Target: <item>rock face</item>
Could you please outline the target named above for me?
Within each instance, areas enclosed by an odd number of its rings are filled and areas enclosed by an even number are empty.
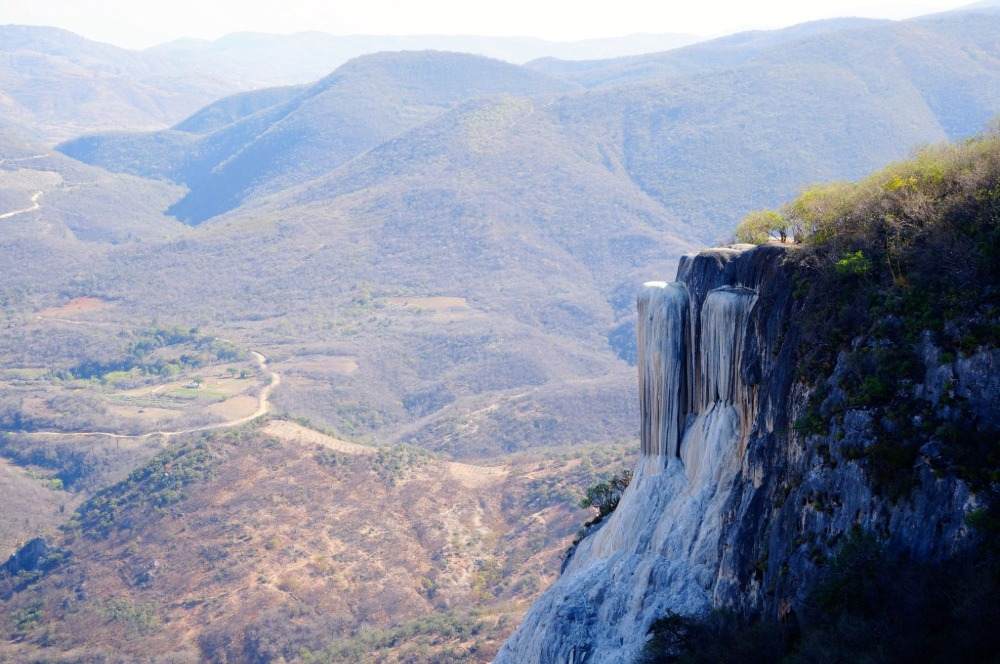
[[[641,653],[651,622],[669,612],[696,614],[719,606],[778,617],[796,608],[820,564],[855,525],[881,534],[893,546],[922,558],[942,558],[960,549],[965,538],[964,514],[975,502],[960,480],[938,478],[926,463],[919,469],[919,487],[906,500],[894,502],[873,492],[860,464],[848,457],[846,441],[864,441],[873,425],[864,411],[848,411],[829,437],[799,435],[791,425],[805,407],[809,394],[794,378],[797,337],[793,307],[793,269],[782,246],[736,247],[709,250],[681,260],[676,283],[648,282],[638,297],[638,367],[641,408],[641,456],[632,481],[615,512],[575,547],[559,579],[536,603],[497,656],[497,664],[630,662]],[[967,358],[956,370],[984,404],[995,402],[997,387],[986,380],[995,357],[987,353]],[[926,353],[930,382],[937,366],[935,353]]]

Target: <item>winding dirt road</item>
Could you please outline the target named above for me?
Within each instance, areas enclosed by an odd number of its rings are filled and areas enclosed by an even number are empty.
[[[32,194],[31,199],[32,205],[29,207],[0,214],[0,220],[7,219],[22,214],[32,212],[39,209],[41,206],[39,201],[44,192],[40,190]]]
[[[268,369],[268,360],[264,355],[256,351],[250,351],[259,367],[269,377],[269,382],[263,388],[258,396],[258,407],[252,414],[232,420],[195,427],[170,431],[154,431],[141,434],[124,434],[102,431],[78,432],[43,431],[10,431],[5,433],[42,437],[86,437],[101,436],[122,439],[140,440],[155,437],[161,437],[168,438],[180,435],[233,427],[248,423],[266,414],[271,409],[269,400],[272,392],[281,382],[281,375]]]
[[[45,191],[39,190],[32,194],[31,199],[31,206],[26,208],[11,211],[0,214],[0,220],[7,219],[18,215],[36,211],[41,207],[39,201]],[[15,158],[0,158],[0,167],[7,163],[14,163],[46,158],[49,154],[38,154],[25,157]]]

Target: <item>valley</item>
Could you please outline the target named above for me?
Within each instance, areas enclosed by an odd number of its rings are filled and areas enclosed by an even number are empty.
[[[0,26],[0,510],[0,592],[0,662],[116,663],[121,662],[489,662],[535,602],[554,582],[602,506],[580,507],[590,488],[620,477],[637,463],[644,408],[635,374],[643,369],[636,300],[650,280],[671,279],[705,245],[728,244],[745,213],[778,206],[819,180],[834,190],[931,142],[965,140],[988,129],[1000,106],[1000,12],[989,6],[904,20],[834,19],[701,41],[682,35],[637,35],[631,44],[665,44],[661,50],[595,42],[555,45],[529,40],[480,40],[488,54],[410,48],[465,43],[464,38],[383,38],[371,53],[370,38],[239,33],[214,41],[182,40],[139,51],[101,44],[56,28]],[[918,182],[902,179],[885,190],[908,193]],[[557,59],[609,48],[601,59]],[[630,654],[640,651],[646,632],[629,636]],[[535,614],[538,635],[553,623]]]

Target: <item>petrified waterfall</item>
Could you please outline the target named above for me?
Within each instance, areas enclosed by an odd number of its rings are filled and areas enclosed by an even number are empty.
[[[876,440],[870,415],[863,409],[847,410],[827,435],[797,431],[792,424],[808,409],[812,395],[797,377],[800,338],[794,293],[800,264],[787,258],[794,248],[767,245],[718,248],[681,258],[676,283],[647,282],[638,296],[638,367],[641,455],[632,481],[614,513],[591,528],[567,558],[561,576],[534,604],[496,658],[500,664],[631,663],[642,652],[652,622],[670,612],[693,615],[718,607],[778,619],[798,615],[822,566],[856,528],[882,534],[889,546],[915,560],[945,560],[971,542],[966,516],[978,503],[960,478],[942,477],[926,460],[916,465],[918,486],[909,500],[898,500],[875,491],[853,451]],[[997,387],[983,380],[1000,362],[1000,350],[984,350],[952,369],[941,365],[930,342],[924,342],[925,378],[917,388],[920,394],[938,394],[939,375],[954,376],[958,392],[975,395],[976,403],[996,404]],[[844,404],[845,394],[832,386],[828,399]]]
[[[738,473],[754,404],[753,389],[743,382],[741,370],[748,321],[757,299],[756,292],[744,286],[724,285],[712,288],[683,282],[649,282],[638,296],[638,368],[641,409],[641,456],[632,482],[616,510],[598,529],[580,542],[556,583],[537,601],[495,660],[505,664],[543,663],[629,662],[641,651],[650,623],[667,612],[694,613],[709,609],[718,575],[725,506]]]
[[[662,465],[666,465],[668,457],[677,457],[684,421],[682,398],[686,391],[685,340],[688,333],[687,326],[688,295],[685,285],[676,283],[648,282],[637,300],[638,317],[641,322],[637,327],[638,341],[639,395],[641,406],[641,454],[645,457],[662,457]]]

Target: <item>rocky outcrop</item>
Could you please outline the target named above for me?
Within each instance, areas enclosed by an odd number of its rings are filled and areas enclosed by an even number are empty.
[[[14,593],[28,586],[47,572],[55,568],[67,558],[68,552],[63,549],[51,546],[42,538],[34,538],[21,547],[0,566],[0,599],[8,599]]]
[[[719,606],[778,618],[796,610],[820,566],[832,555],[841,540],[856,527],[880,534],[892,547],[923,559],[942,559],[963,547],[967,533],[964,516],[976,501],[962,481],[935,472],[928,461],[919,461],[918,486],[906,499],[891,499],[874,490],[855,451],[873,438],[871,417],[863,410],[847,410],[826,435],[800,435],[793,425],[807,406],[810,388],[796,379],[795,268],[786,248],[773,246],[716,248],[681,260],[676,283],[647,282],[638,299],[638,367],[641,408],[641,456],[633,478],[616,511],[575,546],[559,580],[538,600],[495,659],[498,664],[632,662],[642,650],[651,622],[667,613],[698,614]],[[959,361],[950,369],[958,378],[958,388],[975,393],[976,403],[996,403],[995,355],[982,353]],[[933,392],[939,363],[935,353],[927,352],[927,392]]]

